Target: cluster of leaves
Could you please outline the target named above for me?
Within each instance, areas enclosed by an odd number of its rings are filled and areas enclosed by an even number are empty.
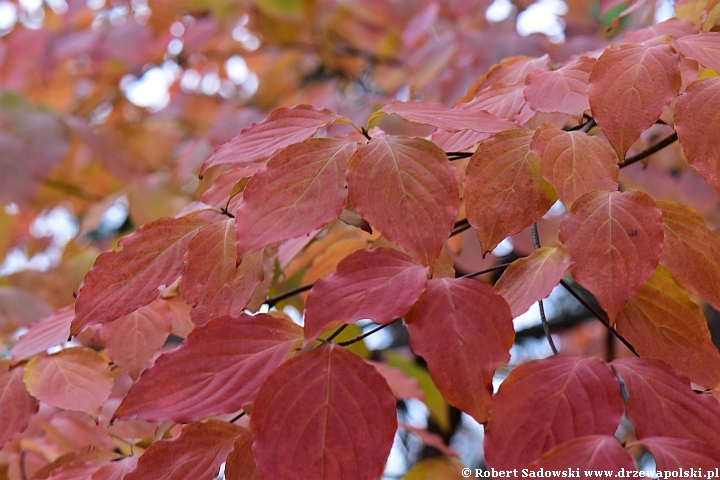
[[[172,117],[140,111],[119,95],[119,79],[152,57],[164,58],[168,37],[151,33],[183,29],[187,61],[204,70],[251,47],[224,43],[217,20],[238,5],[211,1],[212,14],[179,24],[175,14],[199,8],[149,3],[150,14],[133,6],[138,21],[108,27],[78,4],[48,20],[47,29],[13,31],[2,46],[4,88],[19,91],[0,98],[3,128],[1,162],[11,173],[0,180],[2,200],[14,203],[20,214],[3,213],[14,230],[60,193],[74,193],[73,206],[94,228],[123,185],[137,229],[119,240],[119,250],[74,252],[74,267],[10,276],[2,293],[13,298],[4,326],[13,358],[0,362],[0,435],[8,478],[93,479],[214,478],[224,461],[226,478],[380,478],[398,429],[397,403],[410,398],[425,400],[433,421],[447,430],[446,402],[485,426],[485,460],[494,469],[635,469],[644,453],[651,452],[658,469],[715,468],[720,462],[720,357],[698,302],[720,309],[720,235],[710,228],[720,190],[720,33],[716,32],[720,8],[714,0],[677,0],[675,19],[626,32],[616,42],[555,61],[548,56],[512,56],[486,69],[477,52],[469,61],[462,46],[494,31],[460,20],[473,2],[420,3],[401,27],[390,28],[390,8],[261,0],[252,3],[253,27],[278,49],[259,55],[271,86],[259,87],[255,106],[272,107],[269,93],[291,90],[304,82],[366,89],[366,103],[355,111],[316,92],[271,112],[210,153],[228,134],[209,131],[200,107],[223,101],[197,92],[173,92]],[[626,359],[558,355],[517,365],[494,392],[495,371],[508,363],[516,335],[513,320],[561,284],[628,348]],[[406,478],[457,478],[462,465],[439,436],[410,425],[400,425],[443,455],[418,464]],[[402,322],[426,370],[396,352],[369,361],[363,338]],[[499,266],[491,253],[505,238],[531,234],[533,239],[523,257]],[[625,22],[651,10],[646,1],[600,1],[603,12],[622,4]],[[477,271],[463,275],[455,269],[473,244],[478,248]],[[283,64],[304,74],[278,87],[273,66]],[[21,289],[55,275],[39,302]],[[396,92],[403,86],[425,101],[399,101],[373,91]],[[121,32],[143,49],[114,52]],[[443,68],[468,64],[480,71],[444,74]],[[247,15],[229,27],[249,36]],[[21,61],[17,49],[51,51]],[[202,179],[198,193],[186,192],[198,168]],[[587,303],[576,288],[589,290],[602,311]],[[504,270],[494,285],[483,281],[485,272]],[[686,187],[659,188],[676,178],[685,179]],[[362,333],[357,323],[368,318],[377,326]],[[49,104],[55,113],[32,107],[27,100]],[[292,308],[302,313],[302,328],[289,317]],[[326,45],[308,43],[319,28]],[[452,108],[444,105],[472,82]],[[543,314],[547,342],[558,352]],[[559,215],[545,215],[556,203],[565,207]],[[19,324],[29,329],[18,339],[11,339]],[[115,145],[130,138],[132,154]],[[260,118],[243,110],[245,123]]]

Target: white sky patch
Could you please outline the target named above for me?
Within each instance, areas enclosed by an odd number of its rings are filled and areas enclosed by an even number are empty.
[[[127,98],[135,105],[157,111],[163,108],[169,103],[170,97],[168,91],[174,80],[174,75],[167,69],[159,67],[154,67],[146,71],[139,79],[122,82],[126,85],[121,85]]]
[[[502,257],[508,255],[512,252],[514,247],[510,238],[508,237],[502,241],[498,244],[492,252],[493,255],[497,257]]]
[[[3,35],[11,30],[14,26],[17,20],[17,13],[15,5],[13,3],[6,1],[0,1],[0,35]]]
[[[553,43],[561,43],[564,39],[564,23],[560,17],[567,13],[567,6],[563,0],[542,0],[533,4],[518,15],[517,26],[518,35],[526,36],[532,33],[544,33]]]
[[[491,22],[499,22],[506,19],[512,11],[513,7],[509,0],[495,0],[486,11],[486,19]]]

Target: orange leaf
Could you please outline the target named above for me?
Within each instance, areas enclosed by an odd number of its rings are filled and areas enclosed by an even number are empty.
[[[542,455],[541,459],[534,462],[529,466],[529,471],[538,471],[539,469],[559,471],[578,468],[601,470],[612,470],[616,472],[623,468],[630,471],[635,471],[635,462],[626,449],[621,446],[617,439],[610,435],[590,435],[574,438],[554,447]]]
[[[33,416],[37,413],[39,405],[37,400],[29,394],[23,382],[24,367],[10,368],[10,362],[4,359],[0,364],[0,449],[17,434],[24,430]]]
[[[113,379],[105,360],[96,352],[88,348],[77,347],[63,350],[52,355],[43,355],[34,358],[27,364],[24,375],[24,381],[29,393],[38,399],[50,405],[67,410],[80,411],[85,412],[93,416],[97,416],[102,405],[109,396],[113,385]]]
[[[604,362],[596,358],[581,358],[562,356],[555,356],[546,359],[528,362],[514,369],[501,385],[493,399],[491,415],[486,428],[485,449],[488,465],[498,469],[512,469],[538,459],[541,454],[556,446],[575,438],[590,435],[614,435],[623,413],[623,402],[619,385],[610,367]]]
[[[464,181],[465,206],[468,219],[478,235],[483,254],[490,252],[507,236],[520,232],[539,219],[552,206],[556,198],[551,186],[541,177],[539,161],[536,155],[529,150],[533,131],[526,129],[515,129],[499,133],[481,143],[469,162]]]
[[[667,45],[663,44],[650,46],[631,44],[608,47],[594,64],[590,72],[588,94],[592,114],[600,128],[613,146],[619,158],[624,160],[627,151],[643,132],[658,120],[663,110],[678,95],[681,85],[679,56]]]
[[[252,438],[250,430],[243,429],[242,433],[235,439],[233,450],[228,454],[225,469],[225,480],[261,480],[260,474],[258,470],[252,455]]]
[[[534,303],[547,297],[557,285],[568,267],[572,262],[570,255],[564,248],[560,247],[555,248],[546,247],[535,250],[530,256],[516,260],[510,264],[495,284],[496,291],[501,294],[510,306],[513,317],[517,317],[527,311]]]
[[[413,309],[406,317],[410,338],[410,345],[414,352],[425,359],[430,375],[447,402],[469,414],[480,423],[486,422],[492,391],[492,378],[496,367],[509,361],[509,351],[514,339],[514,332],[510,310],[506,302],[488,285],[473,279],[438,278],[429,281],[427,289]]]
[[[581,56],[576,60],[554,71],[535,70],[528,75],[523,93],[529,105],[533,110],[541,112],[557,112],[580,117],[584,111],[590,108],[587,96],[590,69],[596,60],[589,57]]]
[[[607,313],[612,324],[627,303],[641,288],[650,277],[657,266],[663,243],[663,236],[660,211],[648,195],[639,191],[621,192],[609,192],[601,190],[594,190],[582,196],[574,203],[572,211],[560,224],[559,239],[571,253],[575,262],[570,267],[570,272],[577,281],[595,295],[600,305]]]
[[[381,136],[358,148],[350,161],[348,174],[349,198],[359,213],[390,240],[403,248],[415,259],[432,268],[439,256],[443,244],[451,232],[459,206],[459,191],[456,171],[450,164],[443,151],[433,144],[423,139],[399,136]]]
[[[720,77],[706,77],[692,82],[678,101],[674,113],[674,123],[684,154],[688,161],[714,189],[720,193],[720,137],[717,133],[720,128]]]
[[[540,159],[540,170],[543,177],[553,185],[559,199],[570,209],[577,198],[590,191],[596,189],[615,191],[618,187],[617,183],[619,171],[616,155],[608,143],[599,137],[590,136],[580,131],[565,132],[549,124],[543,124],[536,131],[531,144],[531,149]]]
[[[712,342],[706,320],[700,308],[688,298],[688,294],[675,283],[666,269],[659,266],[647,282],[625,307],[618,318],[616,327],[619,334],[628,340],[642,356],[660,359],[674,366],[674,368],[688,376],[692,381],[709,388],[714,388],[720,385],[720,354]]]
[[[381,476],[397,427],[395,401],[385,381],[373,367],[347,349],[330,344],[324,344],[318,348],[289,360],[268,377],[258,394],[252,415],[253,455],[263,478],[344,479],[375,479]]]

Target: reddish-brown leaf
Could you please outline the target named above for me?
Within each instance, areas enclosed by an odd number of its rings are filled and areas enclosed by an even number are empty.
[[[264,278],[262,250],[246,254],[242,259],[242,263],[237,265],[237,246],[235,220],[230,218],[225,221],[209,225],[199,231],[195,237],[190,240],[187,251],[185,269],[179,285],[181,296],[192,306],[191,315],[196,324],[204,324],[210,319],[222,316],[239,314],[248,303],[255,289]]]
[[[372,250],[360,250],[350,255],[339,263],[335,272],[317,281],[309,293],[306,305],[304,329],[306,342],[313,340],[329,328],[339,323],[350,324],[362,319],[369,319],[381,324],[390,322],[406,313],[425,290],[428,268],[419,265],[404,253],[388,248],[380,248]]]
[[[233,447],[235,439],[244,432],[243,428],[223,421],[211,419],[203,423],[192,423],[184,427],[179,437],[173,439],[154,442],[139,458],[136,468],[126,476],[124,480],[148,480],[211,479],[216,477],[220,467]]]
[[[390,450],[397,427],[395,401],[385,381],[373,367],[346,349],[329,343],[289,360],[271,374],[261,388],[254,406],[252,424],[254,457],[263,478],[291,478],[339,480],[373,480],[379,478]]]
[[[24,430],[33,416],[37,413],[39,405],[37,400],[28,393],[23,382],[24,367],[10,368],[10,362],[4,359],[0,364],[0,449],[17,434]]]
[[[702,441],[677,438],[657,437],[649,437],[632,443],[628,446],[642,445],[653,455],[656,466],[656,471],[677,471],[681,468],[699,468],[705,470],[705,475],[716,471],[720,457],[720,450],[716,447]]]
[[[134,415],[143,420],[171,420],[181,424],[211,415],[235,412],[255,399],[256,394],[268,375],[280,365],[293,347],[303,337],[301,328],[289,321],[266,314],[253,316],[244,315],[214,319],[194,329],[179,347],[160,356],[151,368],[146,370],[132,387],[115,413],[116,418],[129,418]]]
[[[23,335],[19,339],[12,350],[12,360],[14,364],[43,352],[50,348],[67,342],[70,332],[70,326],[75,314],[73,305],[61,309],[49,316],[41,319],[32,324],[28,331]]]
[[[345,186],[345,177],[348,160],[358,144],[344,140],[322,139],[311,139],[287,148],[271,158],[265,170],[254,175],[248,183],[243,193],[243,200],[235,215],[238,254],[241,258],[246,252],[259,249],[273,242],[300,236],[324,225],[340,215],[345,205],[347,193]]]
[[[660,263],[668,269],[672,275],[683,288],[701,297],[715,308],[720,310],[720,233],[709,229],[704,218],[696,211],[689,207],[683,206],[673,202],[658,202],[662,215],[664,231],[664,243]]]
[[[530,256],[516,260],[510,264],[495,284],[496,291],[501,294],[511,308],[512,317],[516,317],[527,311],[534,303],[547,297],[557,285],[568,267],[572,263],[572,259],[567,251],[561,247],[554,248],[546,247],[535,250]]]
[[[659,266],[647,282],[625,307],[618,318],[616,327],[619,334],[629,341],[641,356],[659,359],[671,364],[697,384],[712,388],[720,386],[720,354],[712,342],[706,319],[699,307],[689,299],[687,292],[678,286],[665,268]]]
[[[621,192],[609,192],[601,190],[594,190],[582,196],[574,203],[572,211],[560,224],[559,239],[571,253],[575,262],[570,267],[570,272],[577,281],[595,295],[600,305],[607,313],[612,324],[626,304],[641,288],[656,268],[663,244],[663,235],[660,211],[648,195],[639,191]]]
[[[717,133],[720,128],[720,77],[705,77],[691,83],[684,94],[679,98],[674,111],[674,125],[685,156],[688,161],[714,189],[720,193],[720,137]]]
[[[515,340],[510,309],[504,299],[488,285],[473,279],[440,278],[429,281],[427,289],[411,312],[406,316],[410,337],[410,345],[414,352],[425,359],[431,377],[447,402],[469,414],[482,424],[486,421],[492,393],[492,378],[496,367],[509,361],[509,350]]]
[[[529,148],[534,131],[526,129],[515,129],[499,133],[481,143],[470,160],[465,174],[464,185],[465,206],[467,217],[477,234],[484,254],[492,250],[507,236],[520,232],[539,219],[557,201],[552,186],[541,177],[539,159]]]
[[[541,469],[553,471],[566,471],[577,468],[592,470],[612,470],[616,472],[623,468],[631,471],[635,471],[635,462],[632,456],[620,444],[616,438],[610,435],[589,435],[575,438],[556,446],[544,453],[540,459],[532,463],[529,467],[529,471],[537,471]]]
[[[621,44],[607,48],[594,64],[590,72],[588,94],[592,114],[600,128],[613,146],[619,158],[624,160],[627,151],[643,132],[657,121],[663,110],[678,94],[681,86],[680,63],[678,56],[670,46],[664,44],[654,45]]]
[[[225,476],[226,480],[262,480],[252,455],[252,437],[251,430],[243,429],[242,433],[235,439],[233,450],[228,454],[225,469]]]
[[[553,185],[559,199],[570,209],[577,198],[594,189],[613,191],[617,190],[619,169],[617,162],[617,157],[609,144],[601,138],[578,131],[566,132],[548,124],[543,124],[536,131],[531,144],[531,149],[540,159],[540,170],[543,177]]]
[[[688,35],[675,39],[671,40],[672,47],[683,56],[696,61],[702,66],[720,72],[720,33],[716,32],[704,32],[693,35]]]
[[[348,174],[349,198],[359,213],[390,240],[403,248],[415,259],[432,268],[439,256],[443,244],[452,230],[459,204],[459,190],[456,171],[450,164],[443,151],[433,144],[423,139],[399,136],[381,136],[358,148],[350,161]]]
[[[275,152],[287,146],[307,140],[315,134],[318,129],[337,121],[349,121],[327,109],[316,109],[308,105],[299,105],[289,108],[285,107],[279,108],[270,113],[267,118],[244,129],[235,137],[217,149],[210,158],[203,163],[201,174],[214,165],[234,164],[246,164],[267,159]]]
[[[557,70],[551,71],[535,70],[526,77],[526,84],[523,93],[529,105],[533,110],[541,112],[556,112],[576,116],[580,116],[586,110],[590,108],[587,96],[587,92],[590,70],[596,59],[583,56]]]
[[[638,439],[657,436],[682,438],[707,442],[713,445],[720,445],[720,404],[709,395],[694,393],[687,378],[671,369],[668,365],[657,360],[644,358],[632,358],[612,361],[612,365],[618,372],[623,382],[627,393],[626,412],[627,417],[634,426]]]
[[[118,241],[123,250],[101,253],[86,276],[77,298],[75,309],[76,315],[71,327],[71,334],[75,335],[86,326],[113,321],[138,309],[152,302],[159,295],[159,288],[170,285],[180,276],[183,266],[183,258],[189,241],[207,222],[192,218],[164,218],[148,223],[140,227],[134,232]]]
[[[109,396],[113,385],[113,379],[107,364],[100,354],[88,348],[77,347],[63,350],[52,355],[44,355],[33,358],[26,366],[23,379],[28,392],[38,399],[50,405],[67,410],[80,411],[88,413],[93,416],[97,416],[102,405]]]
[[[101,326],[100,331],[107,353],[112,360],[126,371],[133,379],[137,379],[140,372],[150,365],[153,357],[163,346],[171,330],[172,320],[164,309],[162,304],[157,301],[115,321]]]
[[[619,385],[611,368],[604,362],[596,358],[581,358],[562,356],[555,356],[543,360],[533,361],[522,365],[513,370],[501,385],[493,399],[491,414],[486,428],[485,449],[488,465],[498,469],[511,469],[534,461],[551,448],[578,437],[589,435],[614,435],[623,412],[623,402]]]
[[[464,109],[482,111],[488,112],[496,117],[521,124],[526,122],[530,118],[525,118],[520,116],[526,101],[523,94],[524,86],[524,81],[506,84],[507,83],[495,83],[481,91],[475,94],[474,98],[469,102],[461,105]]]
[[[432,104],[421,102],[406,102],[394,101],[371,116],[369,121],[383,114],[396,114],[408,121],[436,126],[446,131],[453,132],[468,130],[481,133],[493,133],[517,127],[516,123],[506,120],[484,110],[458,107],[454,108],[449,108],[439,104]]]

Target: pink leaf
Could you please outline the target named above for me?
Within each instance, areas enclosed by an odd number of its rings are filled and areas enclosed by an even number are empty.
[[[529,105],[533,110],[541,112],[558,112],[578,117],[586,110],[590,108],[587,96],[590,69],[596,60],[592,58],[583,56],[578,59],[554,71],[535,70],[528,75],[523,93]]]
[[[0,361],[0,449],[17,434],[22,432],[27,426],[32,417],[37,413],[39,404],[37,400],[28,393],[23,382],[24,367],[10,368],[10,361]]]
[[[693,35],[688,35],[671,41],[672,47],[678,52],[685,57],[696,61],[703,67],[712,69],[716,71],[720,71],[720,33],[716,32],[704,32]]]
[[[50,348],[67,342],[70,334],[70,325],[75,315],[74,310],[74,306],[69,306],[61,309],[49,316],[41,319],[34,323],[27,332],[20,337],[18,341],[12,349],[12,358],[14,364],[43,352]]]

